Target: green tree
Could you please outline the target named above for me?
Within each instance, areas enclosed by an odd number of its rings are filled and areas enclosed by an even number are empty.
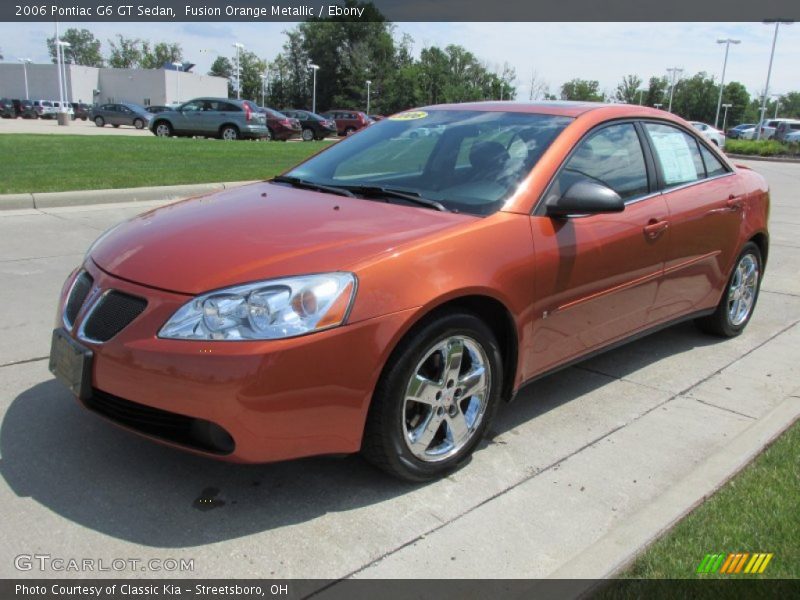
[[[228,81],[228,96],[236,95],[232,82],[233,66],[230,60],[226,57],[222,56],[218,56],[213,63],[207,75],[226,78]]]
[[[794,91],[783,95],[780,99],[780,106],[779,113],[781,117],[800,119],[800,92]]]
[[[67,63],[73,63],[79,65],[98,67],[103,66],[103,59],[101,53],[101,43],[88,29],[83,29],[69,28],[60,37],[60,39],[71,44],[64,48],[64,58]],[[56,63],[56,53],[55,36],[46,39],[48,51],[53,63]]]
[[[691,77],[682,79],[676,83],[673,95],[672,112],[688,120],[699,121],[713,124],[716,111],[719,87],[705,72],[700,72]]]
[[[561,100],[586,101],[603,101],[603,96],[599,89],[599,81],[593,80],[585,80],[576,78],[564,83],[561,88]]]
[[[144,42],[141,47],[141,56],[140,67],[147,69],[160,69],[166,64],[170,64],[176,62],[183,62],[183,53],[180,44],[174,43],[158,42],[151,47],[149,42]]]
[[[639,76],[632,74],[624,76],[622,82],[616,87],[615,97],[618,101],[630,104],[634,104],[638,103],[639,96],[638,91],[641,88],[642,80]]]
[[[137,38],[127,38],[117,33],[117,41],[109,40],[111,51],[108,60],[109,67],[118,68],[137,68],[141,64],[142,58],[142,48],[143,42]]]
[[[647,106],[653,106],[660,103],[664,105],[662,108],[666,109],[669,83],[666,77],[651,77],[648,82],[648,86],[643,104]]]
[[[734,81],[725,85],[722,97],[722,104],[731,104],[728,113],[726,128],[745,122],[744,120],[745,114],[750,103],[750,95],[744,85]],[[724,110],[721,107],[718,124],[721,129],[723,126]]]

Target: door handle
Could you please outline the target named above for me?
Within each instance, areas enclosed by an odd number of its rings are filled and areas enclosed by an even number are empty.
[[[743,203],[741,198],[731,194],[728,198],[726,202],[726,207],[733,210],[737,210],[737,211],[742,209]]]
[[[651,219],[649,223],[643,229],[646,237],[650,239],[655,239],[659,237],[664,231],[666,231],[669,225],[669,222],[665,220],[657,221],[655,219]]]

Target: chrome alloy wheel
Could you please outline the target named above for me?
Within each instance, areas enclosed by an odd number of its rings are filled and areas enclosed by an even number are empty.
[[[731,325],[738,326],[745,322],[751,313],[755,300],[759,277],[759,269],[756,257],[749,253],[742,256],[734,272],[728,291],[728,315]]]
[[[402,414],[404,439],[409,449],[417,459],[427,462],[436,462],[444,460],[456,454],[473,438],[485,414],[491,387],[491,367],[485,351],[474,339],[464,336],[453,336],[441,341],[427,351],[416,367],[406,387]]]
[[[171,134],[171,130],[168,124],[163,123],[159,123],[156,127],[156,135],[159,137],[169,137]]]

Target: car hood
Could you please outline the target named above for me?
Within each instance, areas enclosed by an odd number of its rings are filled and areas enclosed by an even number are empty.
[[[126,280],[152,287],[185,294],[196,294],[231,285],[277,277],[348,269],[360,261],[394,249],[399,245],[474,221],[478,217],[294,189],[279,184],[259,183],[176,203],[147,212],[121,224],[99,240],[91,250],[91,259],[104,271]]]

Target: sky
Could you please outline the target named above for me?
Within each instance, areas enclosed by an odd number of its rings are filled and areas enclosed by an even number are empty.
[[[755,23],[438,23],[395,23],[395,37],[399,40],[404,32],[412,36],[416,55],[425,46],[463,45],[491,67],[499,69],[505,61],[516,69],[517,100],[528,100],[532,73],[549,85],[550,92],[557,94],[561,84],[574,78],[599,80],[601,90],[612,93],[625,74],[638,74],[645,82],[653,75],[666,75],[666,69],[672,67],[684,68],[684,76],[704,71],[720,80],[725,47],[716,43],[719,38],[738,38],[742,44],[731,46],[725,80],[742,82],[753,95],[765,86],[774,26]],[[155,42],[177,42],[182,46],[186,60],[196,63],[195,71],[205,73],[217,55],[233,55],[232,43],[239,42],[261,57],[272,60],[279,52],[285,40],[284,32],[296,25],[291,23],[148,23],[144,31],[142,23],[60,23],[62,30],[71,27],[88,28],[108,49],[108,40],[118,33],[128,37],[140,37]],[[27,57],[36,62],[48,62],[45,39],[53,34],[54,25],[45,23],[0,23],[0,47],[7,62]],[[777,94],[800,90],[800,27],[800,23],[780,27],[769,92]]]

